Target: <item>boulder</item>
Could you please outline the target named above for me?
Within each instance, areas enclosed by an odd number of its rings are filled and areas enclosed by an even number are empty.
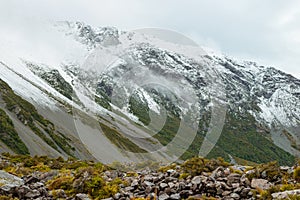
[[[201,182],[201,177],[199,176],[195,176],[191,181],[191,183],[195,185],[199,185]]]
[[[91,198],[86,194],[76,194],[75,199],[76,200],[91,200]]]
[[[163,182],[161,183],[159,184],[161,185],[159,185],[161,189],[166,189],[164,188],[168,187],[168,184],[167,184]]]
[[[30,191],[27,193],[25,195],[26,198],[35,199],[41,195],[39,191],[37,190],[33,190],[31,191]]]
[[[8,193],[15,189],[15,188],[19,187],[24,184],[24,181],[18,177],[1,170],[0,171],[0,182],[1,188],[0,186],[0,191],[8,192]]]
[[[254,179],[256,178],[252,179],[251,183],[251,187],[255,189],[267,190],[268,189],[273,185],[267,181],[269,180],[261,179]]]
[[[166,193],[162,193],[164,194],[159,195],[158,200],[165,200],[169,199],[169,195],[166,194]]]
[[[236,199],[240,199],[240,195],[236,193],[231,193],[230,196],[231,198]]]
[[[239,183],[240,181],[241,175],[236,173],[233,173],[227,176],[227,183],[228,185],[232,185],[234,183]]]
[[[181,199],[180,194],[172,194],[170,197],[171,200],[180,200]]]

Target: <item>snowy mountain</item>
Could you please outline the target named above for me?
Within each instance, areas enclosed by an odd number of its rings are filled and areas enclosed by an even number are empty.
[[[39,114],[52,123],[55,135],[65,135],[72,148],[72,156],[83,158],[93,157],[104,162],[151,159],[172,161],[198,155],[213,157],[220,156],[234,160],[247,160],[255,162],[263,162],[276,159],[283,164],[291,164],[295,156],[300,156],[300,80],[275,68],[262,66],[254,62],[239,61],[224,55],[193,45],[188,45],[170,41],[143,31],[124,32],[110,27],[95,28],[83,23],[60,22],[50,27],[46,27],[45,40],[41,44],[47,51],[37,51],[25,45],[18,46],[18,42],[4,43],[0,49],[0,79],[7,83],[17,95],[26,100],[36,108]],[[31,154],[46,154],[51,151],[53,156],[58,155],[68,156],[69,152],[59,147],[59,142],[50,134],[42,131],[43,134],[57,145],[44,144],[43,137],[39,137],[48,150],[40,151],[42,145],[36,145],[36,140],[22,134],[22,128],[17,131]],[[20,121],[13,110],[8,108],[2,90],[0,96],[0,106],[10,117],[15,125]],[[2,144],[4,149],[9,149],[6,144]],[[33,132],[29,126],[26,132]],[[34,149],[30,147],[35,144]]]

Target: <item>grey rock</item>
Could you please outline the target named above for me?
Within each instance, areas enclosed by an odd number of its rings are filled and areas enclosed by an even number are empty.
[[[33,188],[37,189],[38,188],[44,187],[44,184],[40,182],[37,182],[33,184],[32,187]]]
[[[177,171],[174,171],[176,170],[170,169],[166,171],[168,172],[167,173],[171,174]]]
[[[251,183],[250,182],[248,178],[244,175],[243,175],[240,180],[240,183],[245,186],[247,187],[250,186]]]
[[[222,182],[220,182],[221,187],[225,189],[226,190],[232,190],[232,187],[228,186],[226,183]]]
[[[292,167],[286,166],[281,166],[280,169],[282,171],[284,171],[288,173],[288,174],[292,174],[294,171]]]
[[[151,186],[148,186],[147,188],[146,186],[145,193],[148,194],[152,191],[152,187]]]
[[[180,191],[180,196],[184,199],[185,199],[193,195],[193,192],[189,190],[184,190]]]
[[[240,181],[241,175],[239,174],[233,173],[227,176],[227,183],[230,185],[234,183],[239,183]]]
[[[144,178],[145,181],[152,181],[153,180],[153,176],[149,175],[146,175]]]
[[[168,184],[170,188],[174,188],[175,186],[175,184],[171,182],[168,183]]]
[[[31,190],[33,191],[28,191],[30,192],[26,193],[25,197],[28,198],[34,198],[32,199],[39,197],[41,195],[39,191],[37,190]]]
[[[261,176],[263,179],[267,178],[267,172],[265,171],[264,170],[261,174]]]
[[[235,189],[241,186],[240,185],[239,183],[233,183],[232,186],[233,189]]]
[[[230,196],[231,198],[236,199],[240,199],[240,195],[236,193],[231,193]]]
[[[165,187],[164,193],[168,194],[169,196],[172,192],[172,190],[171,189],[167,187],[166,189]]]
[[[159,194],[158,200],[165,200],[169,199],[169,195],[168,195],[164,193],[160,195]]]
[[[247,176],[248,175],[256,173],[257,172],[253,169],[246,172]]]
[[[295,195],[299,197],[300,195],[300,189],[296,189],[298,190],[293,190],[281,192],[279,192],[271,194],[274,199],[286,199],[291,195]]]
[[[217,188],[217,192],[216,193],[217,195],[221,195],[224,191],[220,188]]]
[[[185,183],[183,182],[179,182],[178,184],[178,188],[177,186],[178,190],[183,190],[185,187]]]
[[[0,171],[0,185],[2,185],[1,188],[0,186],[1,190],[8,192],[12,190],[12,189],[20,186],[24,184],[24,181],[18,177],[1,170]]]
[[[25,184],[30,184],[35,183],[41,180],[39,178],[36,174],[32,174],[34,175],[31,175],[27,177],[24,178],[25,182]]]
[[[227,196],[231,194],[233,192],[229,191],[224,191],[222,194],[222,196]]]
[[[271,183],[268,182],[268,180],[262,179],[254,179],[256,178],[252,179],[251,183],[251,187],[255,189],[259,189],[266,190],[270,188],[271,187]]]
[[[192,184],[199,185],[201,182],[201,177],[199,176],[195,176],[191,181]]]
[[[153,186],[154,184],[152,182],[148,181],[144,181],[144,183],[143,184],[147,186]]]
[[[76,194],[75,199],[76,200],[91,200],[91,198],[86,194]]]
[[[111,177],[111,172],[109,171],[105,171],[104,173],[107,177]]]
[[[242,187],[238,187],[233,190],[234,193],[239,193],[243,190],[241,189],[244,189],[243,185]]]
[[[249,188],[244,188],[241,192],[240,194],[243,198],[244,197],[248,196],[248,193],[252,190]]]
[[[131,187],[137,187],[139,184],[138,180],[133,180],[131,184]]]
[[[58,171],[57,170],[54,170],[47,172],[40,175],[39,177],[40,181],[46,182],[47,181],[58,175]]]
[[[12,184],[6,184],[0,187],[0,191],[4,191],[9,193],[13,191],[16,187],[16,185]]]
[[[152,193],[148,195],[149,200],[155,200],[156,198],[156,197],[155,193]]]
[[[180,200],[181,199],[180,194],[172,194],[170,197],[170,199],[175,200]]]
[[[169,184],[167,184],[163,182],[164,183],[160,183],[159,187],[160,185],[160,188],[164,189],[169,186],[167,185]]]
[[[21,199],[25,197],[25,193],[26,194],[30,191],[32,190],[28,187],[29,186],[23,185],[21,186],[17,189],[17,194]]]
[[[122,194],[120,193],[116,193],[113,198],[116,199],[120,199],[122,196]]]
[[[216,178],[224,176],[224,168],[223,167],[219,167],[213,171],[211,175],[211,177],[216,179]]]
[[[135,188],[130,186],[124,188],[126,192],[127,191],[131,191],[135,190]]]

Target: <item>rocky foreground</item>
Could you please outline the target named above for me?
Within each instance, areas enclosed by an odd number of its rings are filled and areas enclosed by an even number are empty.
[[[161,166],[157,163],[150,162],[133,165],[122,165],[118,163],[107,166],[97,163],[70,159],[65,161],[62,158],[52,159],[45,157],[13,156],[6,154],[0,158],[0,199],[6,200],[15,199],[72,199],[76,200],[99,199],[108,199],[112,200],[117,199],[160,199],[158,200],[200,199],[300,199],[300,168],[296,166],[292,167],[284,167],[278,166],[275,162],[256,166],[233,166],[225,162],[221,159],[213,160],[209,160],[201,158],[195,158],[188,160],[182,164],[174,164],[167,166]]]

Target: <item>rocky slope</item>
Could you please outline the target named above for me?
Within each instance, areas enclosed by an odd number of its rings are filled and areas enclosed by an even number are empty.
[[[57,42],[42,45],[58,47],[62,44],[68,47],[68,52],[60,51],[59,58],[52,59],[51,53],[37,58],[37,51],[30,54],[10,55],[4,52],[1,57],[0,78],[11,86],[16,94],[32,104],[43,118],[54,124],[56,130],[65,135],[79,148],[73,156],[81,158],[89,156],[107,163],[117,160],[122,161],[130,160],[134,161],[146,159],[173,161],[179,158],[185,159],[200,154],[210,157],[221,156],[234,162],[249,160],[257,163],[277,160],[282,164],[294,164],[294,156],[299,156],[300,92],[300,81],[294,77],[271,67],[265,67],[253,62],[241,62],[213,52],[205,51],[201,47],[175,44],[144,33],[120,31],[114,28],[94,28],[83,23],[61,22],[48,32]],[[14,123],[18,133],[29,149],[31,154],[43,154],[60,155],[61,149],[55,144],[43,143],[47,150],[40,151],[41,147],[23,136],[17,123],[21,122],[20,126],[24,126],[24,121],[15,118],[17,114],[6,108],[5,101],[1,107],[10,117]],[[63,150],[65,156],[70,153]],[[33,132],[25,127],[26,132]],[[4,149],[12,149],[8,146]]]
[[[0,199],[73,199],[77,200],[100,199],[114,200],[115,199],[141,199],[175,200],[184,199],[245,199],[297,199],[300,194],[300,186],[299,182],[300,172],[300,167],[281,167],[276,163],[270,163],[253,167],[249,166],[235,166],[225,162],[221,159],[213,160],[208,160],[201,158],[194,158],[186,161],[182,164],[174,164],[160,167],[159,163],[141,163],[134,165],[123,165],[115,163],[114,165],[108,166],[98,163],[74,160],[52,159],[45,157],[36,157],[32,158],[24,156],[13,156],[6,154],[0,159]]]

